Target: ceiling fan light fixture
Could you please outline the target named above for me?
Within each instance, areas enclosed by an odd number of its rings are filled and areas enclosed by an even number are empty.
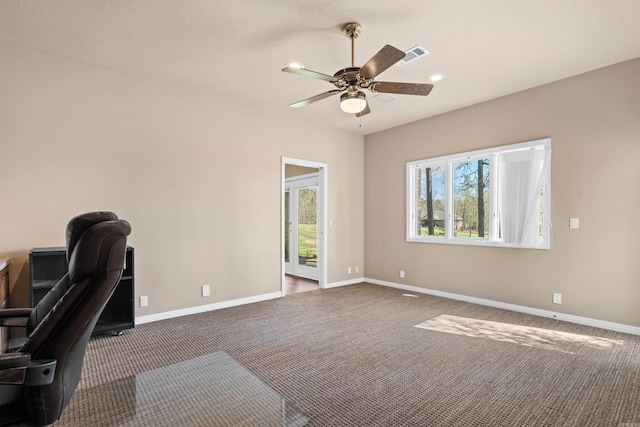
[[[347,92],[341,95],[340,100],[340,108],[345,112],[351,114],[355,114],[360,112],[364,110],[367,104],[365,94],[361,91],[357,91],[355,92]]]
[[[306,69],[300,64],[290,63],[281,71],[328,82],[334,85],[336,89],[290,104],[290,107],[297,108],[305,106],[334,95],[340,94],[340,107],[344,112],[360,117],[371,113],[370,106],[362,90],[369,89],[374,95],[379,94],[395,94],[427,96],[435,85],[424,83],[383,82],[373,81],[377,76],[401,60],[408,61],[408,54],[390,45],[385,45],[361,67],[355,67],[355,39],[361,34],[362,26],[357,23],[352,22],[343,26],[343,33],[351,42],[351,67],[343,68],[332,75],[321,73]],[[429,53],[419,45],[410,50],[411,56],[419,57]],[[391,95],[379,95],[382,102],[395,100]]]
[[[444,79],[444,74],[436,73],[438,74],[433,74],[429,76],[428,75],[428,80],[432,82],[438,82]]]

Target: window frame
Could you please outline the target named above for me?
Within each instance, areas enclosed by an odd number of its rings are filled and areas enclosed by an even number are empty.
[[[500,226],[498,207],[500,177],[498,171],[498,161],[500,154],[531,149],[543,149],[551,153],[551,137],[536,140],[472,151],[413,161],[406,163],[406,242],[501,247],[550,250],[550,242],[552,226],[551,221],[551,156],[548,157],[548,163],[542,184],[544,189],[543,196],[542,241],[537,245],[508,244],[503,242],[499,234]],[[455,213],[454,204],[455,196],[454,167],[455,163],[472,161],[486,158],[490,159],[489,170],[489,230],[488,237],[478,238],[455,237],[452,217]],[[446,179],[445,186],[446,190],[445,199],[445,232],[443,236],[416,235],[417,198],[416,177],[417,169],[435,165],[444,166]]]

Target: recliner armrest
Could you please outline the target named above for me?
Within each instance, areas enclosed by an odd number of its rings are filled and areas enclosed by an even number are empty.
[[[26,386],[37,386],[51,384],[53,381],[57,362],[55,359],[35,360],[31,361],[31,355],[27,353],[15,352],[17,353],[4,353],[0,354],[0,384],[23,384]]]
[[[31,357],[29,353],[2,353],[0,356],[0,384],[23,384]]]
[[[26,327],[33,308],[10,308],[0,310],[0,327]]]

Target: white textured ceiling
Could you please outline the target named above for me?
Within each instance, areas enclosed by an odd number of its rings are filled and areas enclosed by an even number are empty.
[[[102,65],[144,76],[153,76],[223,99],[234,96],[262,108],[361,134],[368,134],[498,97],[640,56],[640,0],[218,0],[0,0],[0,37],[95,62]],[[297,61],[314,71],[331,74],[350,65],[350,41],[341,34],[342,25],[354,21],[360,23],[364,30],[356,42],[356,65],[361,66],[386,43],[404,50],[420,44],[431,53],[403,67],[391,67],[376,80],[425,83],[428,75],[438,72],[447,75],[427,97],[400,95],[391,104],[370,99],[371,113],[360,120],[341,111],[335,96],[299,109],[288,108],[288,104],[333,89],[331,83],[280,72],[288,62]]]

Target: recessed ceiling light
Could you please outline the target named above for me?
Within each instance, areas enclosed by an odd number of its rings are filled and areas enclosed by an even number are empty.
[[[293,68],[304,69],[304,65],[300,63],[296,62],[291,62],[286,65],[286,67]]]
[[[443,80],[445,76],[442,74],[433,74],[428,77],[429,82],[430,81],[433,82],[437,82]]]

